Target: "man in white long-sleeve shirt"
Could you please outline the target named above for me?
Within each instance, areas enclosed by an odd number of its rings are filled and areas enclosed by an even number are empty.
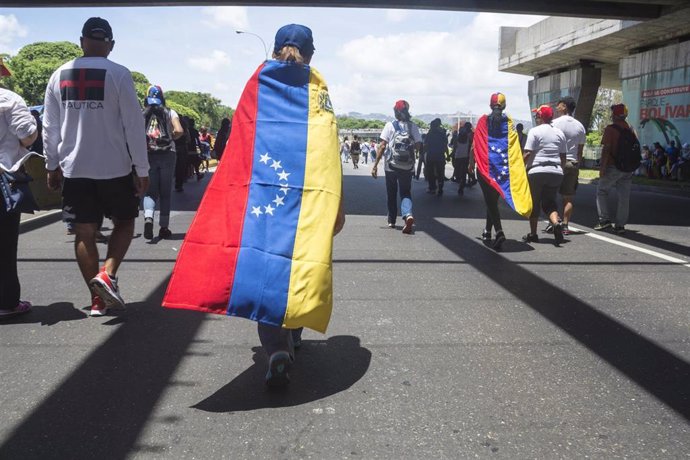
[[[63,209],[63,221],[75,223],[75,251],[80,270],[91,291],[92,303],[91,316],[103,316],[109,308],[124,308],[125,304],[119,292],[116,274],[131,242],[140,199],[148,186],[148,173],[149,167],[146,150],[144,122],[130,70],[107,59],[114,46],[112,30],[108,22],[101,18],[89,18],[82,29],[81,45],[84,55],[59,67],[52,76],[46,89],[43,126],[44,145],[49,188],[56,190],[62,185]],[[99,259],[96,241],[97,223],[102,215],[110,217],[114,223],[104,266],[99,269]]]

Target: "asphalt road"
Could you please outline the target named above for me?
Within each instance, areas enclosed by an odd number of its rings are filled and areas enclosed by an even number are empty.
[[[207,180],[188,184],[184,193],[175,195],[171,240],[147,242],[138,234],[120,271],[120,287],[129,307],[125,313],[99,318],[87,318],[88,295],[73,258],[72,241],[59,221],[27,224],[20,238],[19,265],[24,297],[36,305],[29,315],[0,323],[0,459],[243,458],[292,459],[557,458],[690,458],[690,197],[633,191],[631,217],[626,237],[590,232],[595,222],[594,185],[582,185],[577,195],[574,225],[582,230],[557,249],[546,234],[539,244],[525,245],[519,238],[528,231],[528,223],[503,207],[504,227],[508,240],[500,254],[484,247],[479,239],[485,213],[480,190],[475,187],[459,198],[450,182],[443,197],[426,195],[424,182],[414,183],[416,231],[410,236],[386,228],[384,179],[371,179],[368,165],[355,171],[345,164],[347,225],[336,239],[334,257],[335,299],[334,315],[327,336],[307,331],[287,392],[268,392],[263,384],[266,360],[258,346],[255,323],[245,320],[162,309],[160,303],[175,257]]]

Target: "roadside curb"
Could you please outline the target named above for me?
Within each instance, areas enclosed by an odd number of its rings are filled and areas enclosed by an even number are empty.
[[[62,212],[60,209],[52,209],[54,210],[39,211],[34,215],[29,215],[20,222],[19,234],[20,234],[41,228],[61,220]]]
[[[690,197],[690,185],[687,187],[666,187],[645,185],[635,184],[633,183],[631,187],[632,191],[639,191],[657,193],[661,194],[678,196],[685,197]],[[580,178],[578,182],[581,184],[597,184],[598,179],[586,179]]]

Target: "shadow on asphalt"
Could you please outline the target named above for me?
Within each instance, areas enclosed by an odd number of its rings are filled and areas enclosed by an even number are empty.
[[[686,419],[690,421],[690,364],[601,311],[516,264],[475,244],[469,244],[471,240],[438,220],[427,224],[426,231],[431,237],[471,265],[542,316]]]
[[[305,340],[302,346],[296,353],[296,360],[290,372],[291,382],[286,389],[277,391],[269,389],[258,382],[263,382],[267,367],[267,361],[262,348],[254,347],[253,365],[212,395],[192,407],[206,412],[229,412],[246,411],[264,408],[289,407],[316,401],[348,389],[364,376],[370,366],[371,352],[365,348],[361,347],[359,338],[352,336],[334,336],[324,340]]]
[[[624,236],[623,237],[624,239],[654,247],[674,253],[690,257],[690,246],[667,241],[659,239],[636,230],[627,228]]]
[[[46,306],[38,305],[34,305],[29,313],[7,319],[0,321],[0,326],[14,324],[24,324],[39,323],[43,326],[51,326],[66,321],[80,320],[89,317],[86,313],[74,307],[73,303],[59,302]]]
[[[115,317],[107,317],[110,324],[119,323],[108,339],[99,346],[57,387],[9,434],[0,448],[0,458],[63,458],[67,459],[88,458],[126,458],[134,452],[157,452],[165,446],[138,446],[136,442],[149,419],[156,404],[167,387],[179,363],[188,353],[188,348],[205,318],[202,314],[178,310],[167,310],[160,306],[164,290],[168,282],[167,278],[144,302],[128,304],[127,314]]]

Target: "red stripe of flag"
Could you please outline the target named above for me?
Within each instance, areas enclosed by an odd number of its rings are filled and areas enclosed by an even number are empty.
[[[247,84],[235,113],[230,137],[227,146],[232,148],[223,159],[210,182],[182,246],[163,301],[164,307],[192,309],[207,312],[225,314],[227,309],[236,266],[243,226],[243,220],[246,213],[250,179],[252,174],[259,81],[258,76],[263,67],[261,66]]]

